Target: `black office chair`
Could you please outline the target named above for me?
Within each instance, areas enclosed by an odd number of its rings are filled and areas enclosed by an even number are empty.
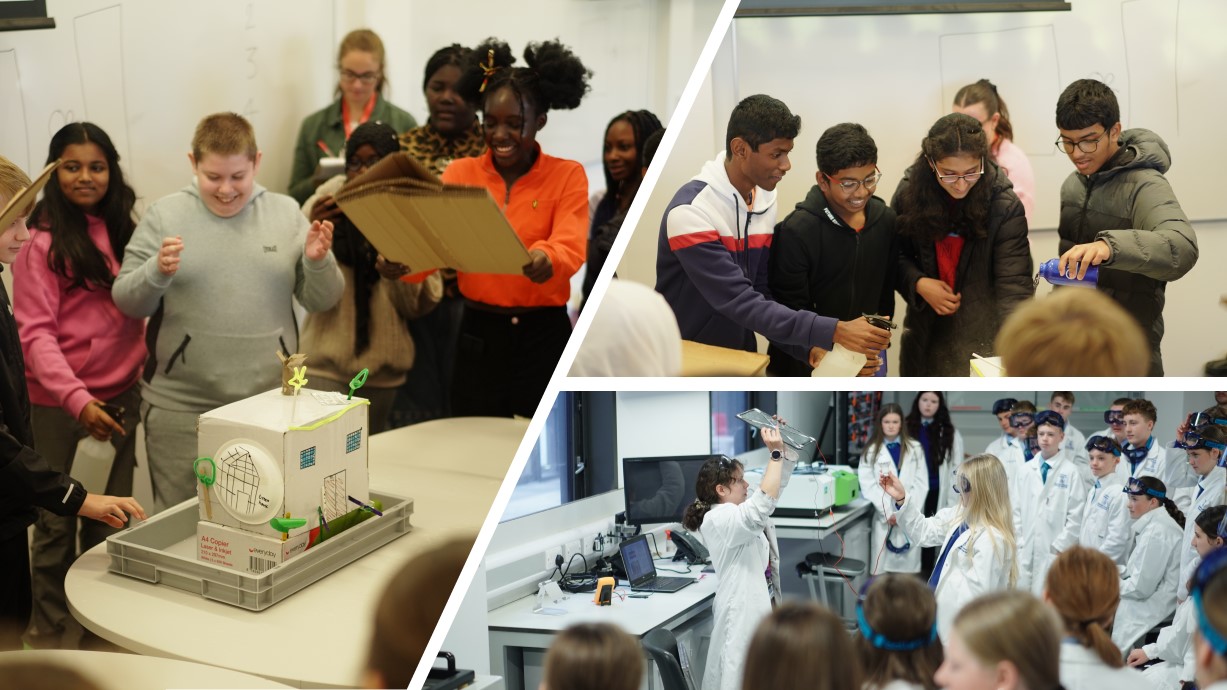
[[[663,683],[664,690],[694,690],[683,668],[681,661],[681,655],[676,638],[671,631],[657,628],[653,630],[642,638],[642,644],[657,666]]]
[[[823,552],[815,552],[807,555],[805,560],[796,565],[796,573],[808,583],[811,599],[833,610],[844,622],[848,629],[855,629],[857,621],[844,615],[844,598],[848,591],[844,584],[844,578],[855,580],[866,572],[866,562]],[[828,589],[829,584],[837,584],[838,601],[831,602]]]

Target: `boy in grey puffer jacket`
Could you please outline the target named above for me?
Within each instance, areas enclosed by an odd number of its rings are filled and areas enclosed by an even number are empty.
[[[1166,283],[1181,277],[1194,267],[1198,257],[1196,235],[1164,175],[1171,165],[1170,151],[1159,135],[1144,129],[1121,130],[1118,102],[1110,88],[1096,80],[1084,79],[1073,82],[1059,97],[1055,120],[1060,131],[1059,144],[1077,168],[1062,185],[1059,229],[1062,272],[1072,266],[1080,279],[1090,265],[1100,265],[1097,287],[1118,302],[1141,324],[1151,346],[1150,376],[1163,375],[1160,345],[1164,329],[1163,316]]]

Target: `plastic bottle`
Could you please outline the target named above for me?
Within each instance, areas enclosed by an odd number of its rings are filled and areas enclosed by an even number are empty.
[[[1067,269],[1067,275],[1062,275],[1059,270],[1059,258],[1046,261],[1040,265],[1036,278],[1042,278],[1054,285],[1095,288],[1097,284],[1098,272],[1098,266],[1090,266],[1087,270],[1085,277],[1080,280],[1076,278],[1079,264],[1070,264]]]
[[[108,441],[99,440],[87,434],[79,442],[72,462],[71,475],[80,482],[89,493],[104,494],[116,453],[114,446]]]

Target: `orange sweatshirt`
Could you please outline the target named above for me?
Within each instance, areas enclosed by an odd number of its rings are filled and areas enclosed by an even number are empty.
[[[484,187],[488,189],[527,249],[542,249],[553,264],[553,276],[543,284],[534,283],[524,276],[458,273],[458,283],[461,293],[468,299],[493,305],[511,307],[564,306],[570,295],[570,279],[585,261],[588,229],[588,186],[585,172],[578,162],[548,156],[541,151],[531,169],[508,189],[493,163],[491,153],[487,152],[480,156],[453,160],[441,177],[444,183]]]

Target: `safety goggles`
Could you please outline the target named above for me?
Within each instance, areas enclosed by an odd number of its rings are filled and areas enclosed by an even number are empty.
[[[1188,415],[1187,420],[1188,427],[1192,429],[1199,429],[1212,424],[1217,425],[1227,426],[1227,419],[1218,418],[1204,412],[1193,412]]]
[[[1227,444],[1221,443],[1204,437],[1196,430],[1190,430],[1185,433],[1183,442],[1177,441],[1177,446],[1186,450],[1209,449],[1218,449],[1227,455]]]
[[[952,487],[953,491],[957,494],[963,494],[970,493],[971,487],[969,479],[964,475],[960,474],[956,474]]]
[[[1086,442],[1085,450],[1089,452],[1095,450],[1106,453],[1110,453],[1118,457],[1121,455],[1121,449],[1114,439],[1103,436],[1093,436]]]
[[[1034,418],[1035,426],[1048,425],[1055,426],[1060,430],[1064,431],[1066,424],[1064,417],[1059,413],[1054,411],[1046,410],[1038,413]]]
[[[1011,414],[1009,421],[1011,428],[1024,428],[1032,425],[1035,421],[1035,415],[1028,412],[1018,412]]]
[[[1124,414],[1123,410],[1113,410],[1109,409],[1104,411],[1104,422],[1112,426],[1123,426],[1124,422]]]
[[[1208,554],[1198,567],[1194,577],[1194,583],[1191,592],[1198,620],[1198,627],[1202,636],[1219,656],[1227,656],[1227,640],[1224,636],[1224,632],[1216,629],[1205,612],[1204,591],[1214,579],[1227,575],[1227,547],[1220,547]],[[1220,536],[1224,528],[1220,525]]]
[[[1123,493],[1136,496],[1148,496],[1157,499],[1161,501],[1166,499],[1166,493],[1149,487],[1142,483],[1138,477],[1130,477],[1127,481],[1125,486],[1122,490]]]
[[[998,415],[1010,411],[1017,404],[1017,400],[1013,398],[1003,398],[994,402],[992,409],[993,415]]]
[[[902,555],[908,553],[912,547],[912,543],[905,533],[905,543],[901,545],[896,545],[890,540],[894,530],[897,526],[893,524],[889,529],[885,541],[885,547],[889,552]]]

